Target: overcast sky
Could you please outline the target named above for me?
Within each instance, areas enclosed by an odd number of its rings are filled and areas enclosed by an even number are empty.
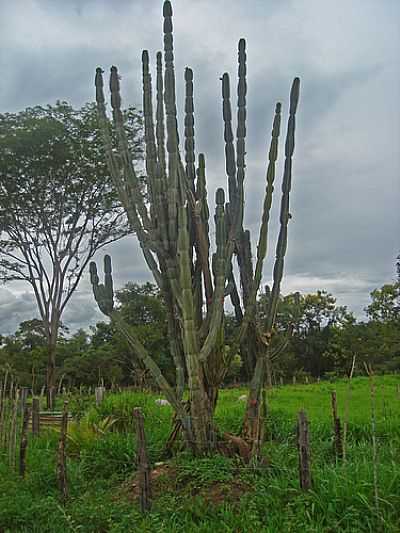
[[[400,154],[400,69],[398,59],[400,47],[400,0],[174,0],[174,32],[179,118],[182,125],[184,66],[191,66],[194,72],[196,148],[206,154],[210,193],[218,186],[225,186],[220,76],[226,71],[231,74],[231,84],[236,84],[237,39],[246,37],[248,60],[248,125],[246,191],[246,224],[252,231],[254,240],[259,226],[267,152],[275,102],[282,101],[286,123],[289,89],[294,76],[301,77],[301,96],[298,114],[288,252],[282,292],[327,290],[361,318],[372,289],[395,280],[395,256],[400,250]],[[154,66],[155,53],[162,45],[162,0],[0,0],[0,65],[2,76],[0,87],[0,112],[18,111],[30,106],[64,100],[78,106],[94,99],[93,79],[96,66],[118,65],[122,79],[122,93],[125,105],[141,106],[141,50],[149,49]],[[20,283],[0,287],[0,333],[12,333],[20,322],[36,315],[35,302],[27,287]],[[113,257],[116,288],[130,280],[140,282],[150,279],[134,239],[129,238],[107,248]],[[62,320],[72,329],[93,324],[103,317],[96,308],[86,275]],[[271,227],[270,257],[264,268],[264,283],[270,282],[277,225]]]

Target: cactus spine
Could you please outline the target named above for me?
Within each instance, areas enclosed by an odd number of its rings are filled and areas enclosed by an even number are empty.
[[[280,127],[281,105],[276,106],[266,180],[266,189],[254,273],[253,268],[250,232],[243,228],[244,202],[247,72],[245,39],[240,39],[238,47],[238,63],[236,155],[228,73],[222,75],[222,111],[228,196],[228,203],[223,189],[216,190],[215,225],[215,253],[210,253],[210,227],[204,154],[199,154],[196,170],[194,130],[193,73],[189,67],[185,71],[184,163],[180,154],[177,121],[171,2],[164,1],[164,63],[161,51],[157,53],[155,124],[149,54],[144,50],[142,57],[143,89],[143,105],[146,152],[146,202],[142,193],[129,152],[123,121],[118,73],[116,67],[111,67],[110,86],[113,121],[118,147],[117,153],[113,150],[110,124],[106,115],[101,68],[96,71],[96,101],[108,164],[118,193],[141,246],[145,259],[162,293],[167,306],[169,341],[176,368],[176,385],[175,390],[168,382],[151,356],[134,336],[113,305],[113,289],[110,257],[105,257],[105,282],[100,285],[95,264],[89,265],[94,295],[100,309],[113,320],[174,407],[188,446],[197,454],[208,452],[217,444],[213,416],[220,383],[227,371],[232,355],[239,349],[248,360],[252,378],[243,436],[252,443],[259,442],[262,398],[268,342],[273,327],[286,253],[295,120],[299,91],[299,79],[295,79],[291,93],[280,215],[280,227],[273,273],[273,284],[266,323],[261,327],[257,318],[256,300],[267,250],[268,229],[273,193]],[[224,343],[224,301],[230,296],[240,332],[226,356]],[[237,257],[242,295],[239,291],[232,262]],[[189,391],[188,409],[181,401],[185,385]]]

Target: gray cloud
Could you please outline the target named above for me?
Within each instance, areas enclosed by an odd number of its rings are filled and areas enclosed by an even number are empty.
[[[225,70],[232,74],[232,95],[235,91],[237,41],[242,36],[247,38],[248,58],[248,121],[246,195],[246,223],[255,237],[260,220],[267,152],[275,102],[282,101],[286,120],[291,79],[298,74],[302,81],[291,205],[292,214],[284,291],[327,288],[343,303],[360,314],[367,303],[369,290],[393,279],[395,257],[400,247],[399,237],[400,159],[398,147],[400,138],[400,70],[398,66],[400,3],[391,0],[381,3],[371,0],[324,2],[319,0],[234,2],[226,0],[201,0],[194,2],[174,0],[178,111],[182,120],[183,102],[183,69],[188,64],[195,70],[196,148],[206,153],[210,199],[216,187],[225,185],[221,112],[220,77]],[[0,16],[9,22],[0,37],[3,82],[0,91],[0,111],[12,111],[65,98],[76,106],[93,99],[93,74],[96,66],[118,65],[122,78],[123,97],[126,105],[141,105],[140,57],[142,48],[149,48],[152,59],[162,44],[161,0],[72,1],[26,0],[22,11],[19,3],[1,3]],[[129,280],[145,281],[150,278],[134,238],[108,246],[113,256],[116,287]],[[65,323],[75,327],[92,323],[101,318],[91,298],[87,276],[82,282],[65,315]],[[20,297],[21,288],[9,285],[7,292],[0,291],[1,311],[10,299],[21,313],[2,321],[2,329],[12,327],[24,316],[35,313],[31,301]],[[277,229],[276,221],[270,229],[270,258],[264,269],[265,283],[270,281]],[[274,217],[278,212],[278,194],[274,201]],[[278,174],[280,180],[282,165],[281,161]]]
[[[0,334],[10,334],[14,333],[19,323],[37,316],[37,308],[33,294],[29,292],[16,293],[8,289],[9,288],[0,287]]]

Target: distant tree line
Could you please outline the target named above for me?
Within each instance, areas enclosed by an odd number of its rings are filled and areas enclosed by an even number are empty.
[[[300,380],[308,376],[312,378],[347,375],[355,356],[356,371],[363,372],[363,363],[369,363],[376,372],[391,372],[400,370],[400,280],[372,291],[370,305],[366,308],[367,321],[358,321],[344,306],[338,306],[334,297],[323,290],[310,294],[293,293],[281,297],[271,347],[271,380],[277,382],[291,380],[294,375]],[[82,385],[93,386],[103,382],[107,386],[149,386],[154,385],[122,336],[107,322],[99,322],[87,332],[82,329],[70,336],[66,327],[61,326],[57,346],[57,381],[69,387]],[[150,283],[142,284],[128,283],[125,288],[117,292],[117,300],[124,318],[152,355],[173,384],[175,377],[174,364],[166,341],[167,329],[165,306],[157,288]],[[47,343],[45,331],[41,320],[33,319],[21,323],[15,334],[3,337],[0,352],[0,369],[11,368],[21,385],[31,387],[38,393],[46,381]],[[234,359],[226,379],[226,384],[246,382],[249,378],[247,365],[238,354]],[[237,328],[233,314],[225,321],[227,350]],[[258,299],[261,317],[268,295],[264,293]]]

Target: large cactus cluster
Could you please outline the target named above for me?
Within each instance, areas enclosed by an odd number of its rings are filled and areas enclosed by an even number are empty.
[[[217,189],[215,196],[215,243],[210,243],[210,217],[207,194],[205,158],[203,154],[195,155],[193,72],[187,67],[184,75],[185,89],[184,142],[179,141],[176,104],[171,2],[165,1],[163,6],[164,26],[164,62],[160,51],[156,57],[156,97],[154,106],[148,51],[142,53],[143,91],[143,107],[146,155],[146,186],[144,191],[133,166],[125,132],[117,67],[111,67],[110,86],[113,127],[107,117],[101,68],[97,69],[95,82],[97,106],[110,173],[133,230],[138,238],[146,262],[162,292],[168,312],[169,345],[176,367],[176,387],[169,385],[154,361],[113,308],[113,292],[110,257],[105,258],[105,284],[99,284],[95,263],[91,263],[91,279],[96,300],[102,312],[111,317],[174,407],[188,445],[197,453],[203,453],[214,446],[217,437],[212,419],[219,385],[223,379],[233,355],[240,350],[252,374],[244,433],[247,439],[256,440],[259,436],[262,391],[268,346],[273,326],[286,253],[296,109],[299,95],[299,78],[294,79],[291,91],[280,214],[280,224],[267,321],[262,325],[257,319],[256,297],[260,287],[264,260],[267,253],[267,238],[274,183],[281,118],[281,103],[276,105],[266,179],[266,189],[255,261],[253,266],[250,232],[243,227],[246,138],[246,45],[243,38],[238,42],[238,64],[236,144],[234,137],[229,75],[222,75],[222,101],[228,198],[222,188]],[[237,339],[226,353],[224,338],[224,304],[227,298],[231,300],[239,327]],[[185,387],[189,392],[189,400],[185,405],[182,400]],[[112,126],[117,142],[117,151],[112,148]],[[235,258],[239,269],[232,267]],[[237,270],[240,280],[234,279]]]

